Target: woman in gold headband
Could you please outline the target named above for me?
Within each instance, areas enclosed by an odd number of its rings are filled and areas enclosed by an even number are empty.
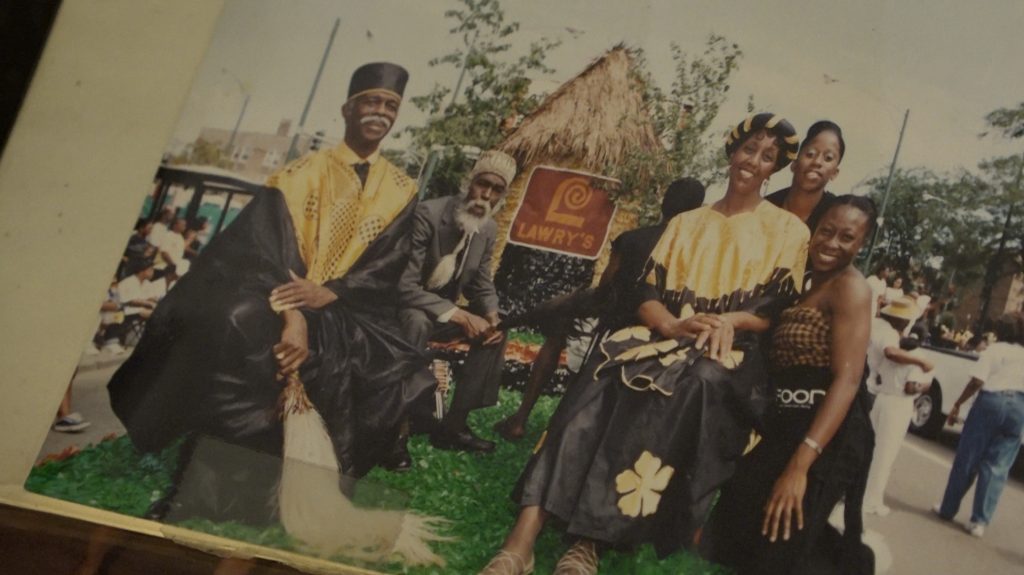
[[[599,546],[653,543],[661,556],[691,544],[710,507],[716,489],[729,478],[768,402],[756,334],[768,329],[771,316],[797,295],[806,260],[808,231],[799,218],[761,199],[762,188],[771,174],[788,165],[796,155],[798,137],[789,122],[771,114],[757,114],[740,123],[729,135],[725,150],[729,160],[729,183],[724,199],[673,218],[644,268],[643,281],[635,288],[638,325],[618,330],[601,343],[560,405],[512,495],[522,509],[501,550],[483,570],[487,575],[530,573],[534,567],[533,544],[549,515],[565,523],[568,534],[578,540],[555,566],[555,573],[597,573]]]

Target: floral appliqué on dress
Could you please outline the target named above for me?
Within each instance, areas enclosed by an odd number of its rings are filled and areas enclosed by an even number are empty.
[[[627,469],[616,476],[616,491],[622,495],[617,504],[621,512],[629,517],[648,516],[656,513],[661,497],[661,493],[667,486],[674,472],[673,466],[661,466],[661,459],[645,450],[635,463],[632,469]]]

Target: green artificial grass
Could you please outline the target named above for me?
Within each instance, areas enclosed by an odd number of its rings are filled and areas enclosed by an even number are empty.
[[[451,520],[442,533],[456,537],[457,541],[436,543],[431,546],[448,562],[444,567],[405,567],[399,564],[373,565],[337,558],[343,562],[387,572],[417,574],[475,574],[499,548],[518,511],[508,496],[557,403],[558,397],[542,397],[533,412],[525,439],[515,443],[504,442],[491,431],[492,424],[515,411],[521,397],[518,392],[502,389],[498,406],[473,412],[470,425],[483,436],[498,440],[494,454],[478,455],[432,449],[425,436],[413,437],[409,447],[415,464],[412,470],[401,474],[375,469],[358,485],[356,503],[391,507],[404,503],[410,510]],[[177,445],[155,456],[137,453],[125,436],[86,448],[68,459],[44,464],[33,470],[25,486],[32,492],[139,517],[167,488],[176,462]],[[636,553],[608,552],[601,557],[601,573],[655,574],[723,574],[729,571],[681,551],[659,562],[650,546],[642,546]],[[262,529],[238,523],[190,519],[179,524],[191,529],[256,544],[293,551],[303,550],[278,524]],[[546,527],[535,547],[537,573],[550,573],[566,545],[558,529]]]
[[[153,501],[159,498],[171,483],[171,476],[176,464],[180,442],[169,447],[159,454],[142,454],[135,450],[127,437],[105,440],[63,460],[45,463],[33,468],[24,487],[29,491],[60,499],[133,516],[142,516]]]

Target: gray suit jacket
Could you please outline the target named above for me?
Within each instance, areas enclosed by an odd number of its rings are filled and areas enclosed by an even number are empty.
[[[454,302],[426,289],[426,283],[440,259],[453,251],[463,234],[455,220],[455,209],[461,200],[458,195],[424,201],[417,206],[414,216],[408,261],[398,285],[400,307],[421,309],[432,319],[449,310]],[[498,310],[498,300],[490,269],[497,227],[493,220],[489,220],[478,233],[474,234],[466,247],[468,251],[457,279],[457,295],[463,295],[469,302],[471,310],[480,316]]]

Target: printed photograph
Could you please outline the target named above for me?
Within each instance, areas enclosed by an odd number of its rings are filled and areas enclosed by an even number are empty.
[[[975,4],[872,1],[848,5],[776,0],[761,3],[465,0],[400,1],[228,0],[151,185],[137,192],[138,219],[128,227],[93,329],[24,488],[44,496],[379,573],[529,574],[662,573],[705,574],[1020,572],[1024,510],[1024,149],[1024,76],[1019,75],[1024,7],[1012,0]],[[79,573],[102,573],[111,545],[92,545]]]

